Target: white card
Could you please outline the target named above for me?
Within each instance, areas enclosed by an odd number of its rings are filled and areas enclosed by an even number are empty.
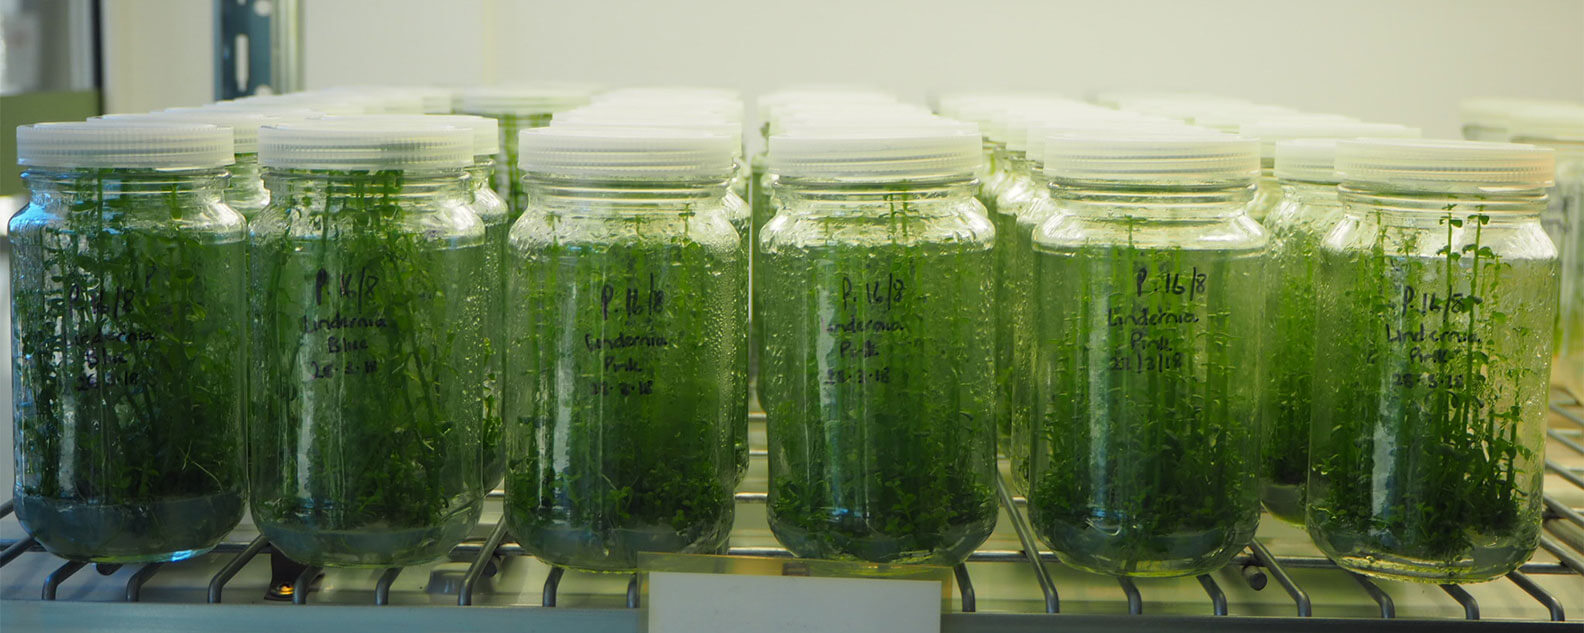
[[[764,633],[891,633],[900,632],[939,633],[942,589],[940,581],[650,572],[648,584],[649,633],[697,633],[715,631],[754,631]]]

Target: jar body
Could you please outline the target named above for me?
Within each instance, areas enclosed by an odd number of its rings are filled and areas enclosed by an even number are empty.
[[[1497,207],[1516,205],[1464,196],[1350,191],[1345,186],[1341,194],[1348,213],[1320,249],[1315,366],[1306,521],[1310,535],[1324,553],[1345,568],[1370,575],[1425,582],[1478,582],[1509,572],[1529,557],[1537,542],[1542,509],[1541,481],[1550,356],[1546,351],[1556,307],[1557,267],[1554,250],[1537,221],[1538,201],[1517,212]]]
[[[253,349],[251,436],[253,515],[263,534],[288,557],[308,565],[386,567],[416,564],[446,555],[478,521],[484,490],[482,432],[488,354],[485,330],[488,281],[481,273],[487,254],[483,224],[469,207],[462,173],[284,171],[269,175],[273,202],[252,225],[249,250]]]
[[[999,283],[1004,293],[998,299],[1002,319],[1009,323],[1009,362],[1010,395],[1008,440],[1003,449],[1009,460],[1011,486],[1026,495],[1030,478],[1030,435],[1035,429],[1037,351],[1038,279],[1034,245],[1034,232],[1059,210],[1052,200],[1047,186],[1034,186],[1029,201],[1012,204],[1009,213],[1014,216],[1011,230],[998,232],[999,240],[1010,244]]]
[[[1584,401],[1584,149],[1583,144],[1571,144],[1565,148],[1559,145],[1553,146],[1557,149],[1556,187],[1548,192],[1548,214],[1557,226],[1554,236],[1561,258],[1561,309],[1558,332],[1558,364],[1555,374],[1558,383],[1571,391],[1576,398]]]
[[[505,340],[504,330],[506,277],[504,265],[507,255],[510,212],[505,202],[492,188],[493,158],[481,155],[467,171],[470,207],[483,223],[485,247],[480,273],[488,287],[484,300],[484,334],[488,360],[484,376],[483,415],[480,431],[480,443],[484,458],[482,473],[485,490],[492,489],[501,484],[505,469],[505,455],[503,441],[502,383]]]
[[[525,548],[551,564],[597,571],[634,571],[639,552],[717,553],[725,544],[733,521],[737,459],[734,442],[745,383],[743,319],[746,315],[746,268],[739,240],[721,208],[723,182],[716,187],[682,193],[630,192],[602,198],[535,185],[533,206],[512,227],[508,335],[508,466],[506,512],[511,531]]]
[[[1266,233],[1242,212],[1250,193],[1245,189],[1196,194],[1053,196],[1062,209],[1033,234],[1038,280],[1035,430],[1031,435],[1029,509],[1033,524],[1066,564],[1092,572],[1128,576],[1175,576],[1199,574],[1221,567],[1248,543],[1258,522],[1258,392],[1263,311],[1262,274],[1269,253]]]
[[[750,371],[757,361],[751,338],[754,327],[751,308],[751,281],[752,237],[755,233],[752,211],[748,202],[730,189],[722,199],[721,210],[738,237],[738,283],[743,286],[740,292],[747,299],[741,307],[742,313],[733,332],[742,339],[738,347],[740,358],[736,365],[743,370],[732,373],[732,378],[740,382],[733,390],[737,396],[735,412],[731,415],[735,466],[735,476],[732,483],[733,490],[746,473],[749,462]]]
[[[31,203],[10,220],[16,479],[16,512],[23,525],[48,551],[70,560],[115,563],[177,561],[207,552],[239,522],[245,501],[242,407],[245,366],[240,340],[244,335],[244,219],[222,202],[222,172],[218,170],[182,175],[161,172],[99,169],[28,173]]]
[[[1013,254],[1016,244],[1017,219],[1034,197],[1037,188],[1029,171],[1028,164],[1020,152],[1008,156],[1007,167],[1008,174],[998,193],[994,207],[988,214],[998,238],[994,246],[994,277],[997,312],[994,325],[996,406],[995,418],[998,444],[1007,448],[1012,426],[1013,409],[1018,383],[1015,377],[1013,364],[1014,296],[1027,292],[1029,287],[1016,287],[1010,277]]]
[[[1309,445],[1315,347],[1316,312],[1316,288],[1320,244],[1330,230],[1342,221],[1343,213],[1334,184],[1291,182],[1285,184],[1283,198],[1264,223],[1271,233],[1271,254],[1267,296],[1267,332],[1264,412],[1261,418],[1265,426],[1261,478],[1261,495],[1264,506],[1275,517],[1293,524],[1304,524],[1304,488],[1308,473]]]
[[[960,562],[989,535],[996,522],[993,335],[985,330],[994,317],[993,230],[964,180],[932,187],[886,190],[867,184],[854,191],[783,183],[776,197],[783,205],[759,238],[762,257],[755,274],[764,343],[759,384],[769,424],[769,523],[779,541],[798,556],[948,564]]]

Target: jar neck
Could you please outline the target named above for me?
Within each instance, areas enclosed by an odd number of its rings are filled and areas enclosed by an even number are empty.
[[[540,212],[552,214],[603,215],[691,215],[712,206],[721,204],[728,192],[728,179],[718,178],[666,181],[596,181],[554,178],[528,177],[523,180],[529,206]]]
[[[461,199],[467,192],[467,178],[462,168],[434,170],[391,170],[371,171],[303,170],[266,167],[263,171],[264,180],[273,200],[281,200],[293,207],[319,207],[328,210],[388,205],[417,209],[431,206],[428,202],[445,199]]]
[[[1516,188],[1453,192],[1437,191],[1418,191],[1366,185],[1344,183],[1338,187],[1340,200],[1350,215],[1367,214],[1377,216],[1382,223],[1410,225],[1437,225],[1449,217],[1486,216],[1491,223],[1513,223],[1537,221],[1546,204],[1545,190],[1536,188]]]
[[[776,195],[780,197],[787,208],[822,215],[862,215],[922,212],[925,207],[933,207],[941,203],[967,202],[973,200],[975,179],[967,174],[926,180],[881,182],[853,182],[818,179],[781,177],[777,182]]]
[[[1007,150],[1005,153],[1003,169],[1010,175],[1027,178],[1030,177],[1030,165],[1025,151]]]
[[[1255,183],[1248,181],[1229,183],[1194,185],[1153,185],[1106,183],[1081,183],[1052,180],[1049,184],[1050,196],[1063,210],[1079,215],[1099,218],[1116,217],[1169,221],[1184,220],[1188,221],[1229,219],[1244,213],[1255,192]]]
[[[265,190],[261,176],[261,171],[257,154],[237,154],[233,164],[228,169],[227,193],[228,197],[233,196],[250,197],[254,195],[262,195]]]
[[[475,157],[474,163],[464,169],[467,179],[467,185],[470,191],[474,192],[491,187],[495,162],[492,155],[480,155]]]

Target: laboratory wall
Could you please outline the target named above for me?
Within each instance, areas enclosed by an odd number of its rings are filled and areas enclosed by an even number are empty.
[[[750,95],[790,83],[862,83],[921,99],[931,89],[982,87],[1045,89],[1079,97],[1103,89],[1192,89],[1423,127],[1431,135],[1454,135],[1457,100],[1473,95],[1509,95],[1584,100],[1584,0],[1229,0],[1049,1],[1025,0],[806,0],[774,2],[747,0],[594,1],[430,0],[304,0],[306,84],[311,88],[350,83],[476,84],[510,80],[567,79],[613,84],[678,83],[738,86]],[[107,110],[125,113],[210,100],[213,90],[212,0],[107,0],[104,13]]]

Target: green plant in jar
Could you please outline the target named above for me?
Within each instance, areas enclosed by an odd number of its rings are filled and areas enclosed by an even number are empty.
[[[1550,356],[1546,350],[1556,308],[1557,270],[1555,251],[1538,224],[1552,172],[1551,152],[1530,146],[1454,141],[1358,140],[1339,143],[1336,159],[1346,217],[1326,238],[1320,253],[1313,413],[1306,524],[1319,549],[1346,569],[1387,578],[1439,583],[1478,582],[1507,573],[1529,558],[1539,537],[1543,448]]]
[[[1259,164],[1256,144],[1236,137],[1177,132],[1142,134],[1097,131],[1050,138],[1045,146],[1046,174],[1051,180],[1051,203],[1060,209],[1033,233],[1037,284],[1035,429],[1020,441],[1029,441],[1029,511],[1034,527],[1065,563],[1090,572],[1129,576],[1177,576],[1204,573],[1223,565],[1252,538],[1259,514],[1257,483],[1259,384],[1264,303],[1262,271],[1268,260],[1267,235],[1245,212]]]
[[[696,130],[653,128],[581,128],[554,126],[521,134],[520,157],[533,203],[511,229],[509,267],[507,380],[508,458],[506,513],[511,533],[534,555],[555,565],[598,571],[632,571],[639,552],[716,553],[724,546],[733,521],[732,489],[737,479],[739,420],[744,420],[747,271],[739,237],[723,208],[732,162],[731,138]]]
[[[771,139],[771,160],[779,176],[777,212],[760,237],[761,259],[756,267],[757,321],[763,324],[760,389],[768,420],[770,467],[769,517],[775,536],[796,555],[876,561],[956,564],[987,538],[997,519],[994,484],[993,229],[972,197],[972,174],[979,161],[979,137],[973,132],[941,123],[886,130],[815,130]]]
[[[182,560],[208,551],[239,522],[245,499],[242,433],[244,360],[236,341],[243,336],[243,218],[222,202],[225,167],[234,159],[230,131],[211,126],[171,122],[143,125],[95,121],[24,126],[17,129],[17,153],[32,195],[28,205],[9,221],[17,514],[24,528],[53,554],[76,561],[123,563]]]
[[[253,338],[251,407],[252,513],[261,530],[287,557],[311,565],[385,567],[422,563],[444,555],[477,523],[485,487],[481,439],[484,423],[485,376],[490,364],[485,328],[490,282],[482,274],[488,253],[482,221],[470,208],[463,170],[472,164],[472,132],[458,127],[374,119],[343,119],[263,128],[260,155],[272,193],[272,203],[251,226],[250,249]]]
[[[494,168],[494,188],[498,195],[506,200],[511,221],[515,221],[527,204],[516,143],[521,131],[548,126],[557,113],[589,103],[591,91],[584,87],[551,84],[539,85],[526,84],[467,89],[458,93],[455,111],[459,114],[485,116],[498,120],[500,154]]]

